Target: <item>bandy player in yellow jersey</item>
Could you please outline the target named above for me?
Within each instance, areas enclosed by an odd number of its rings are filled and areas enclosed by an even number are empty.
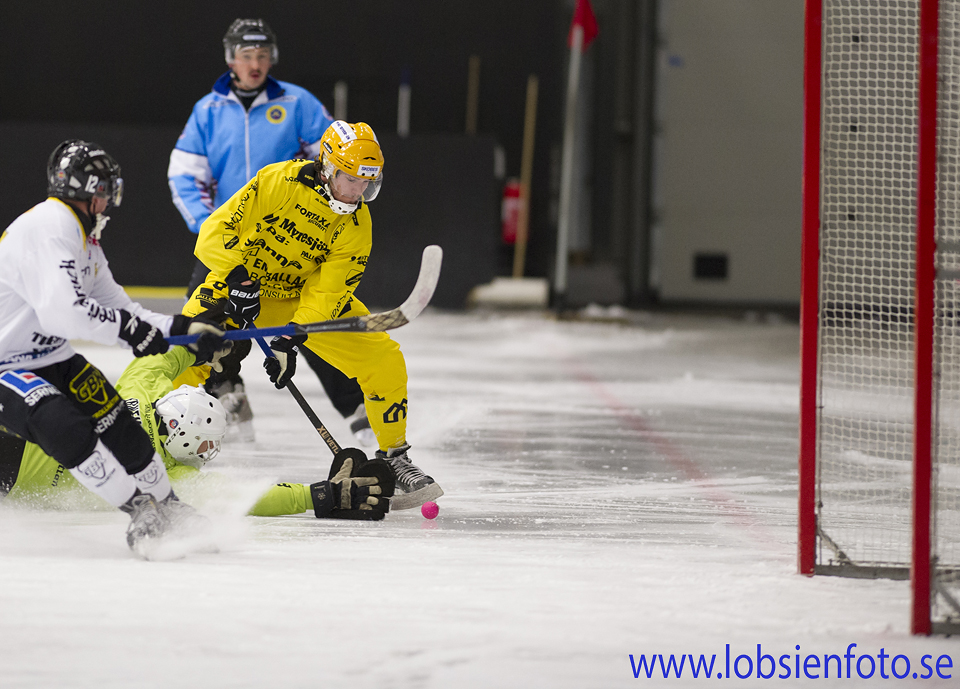
[[[265,328],[294,323],[308,323],[370,313],[353,294],[362,277],[372,245],[372,225],[368,205],[380,191],[384,159],[377,139],[369,124],[336,121],[324,132],[316,161],[299,159],[268,165],[202,223],[194,254],[211,272],[183,308],[184,315],[196,315],[224,301],[236,326]],[[377,455],[389,462],[397,477],[397,494],[390,504],[395,509],[413,509],[444,494],[439,485],[409,460],[406,438],[407,380],[405,361],[398,345],[384,332],[364,333],[328,333],[275,338],[269,343],[276,357],[266,359],[264,364],[276,388],[283,388],[295,373],[298,345],[307,347],[351,378],[355,377],[364,393],[366,410],[379,444]],[[195,367],[176,382],[200,385],[208,374],[208,367]]]

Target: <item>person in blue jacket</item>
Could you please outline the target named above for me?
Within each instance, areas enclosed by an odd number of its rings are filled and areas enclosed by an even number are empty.
[[[168,179],[173,201],[192,233],[196,234],[207,217],[267,165],[295,158],[316,159],[322,135],[333,121],[325,106],[307,90],[268,75],[278,58],[276,35],[262,19],[235,19],[222,40],[229,70],[218,78],[211,91],[197,102],[171,154],[168,170]],[[362,445],[376,445],[375,437],[365,414],[361,386],[311,352],[305,357],[318,376],[335,408],[350,422],[351,429]],[[250,349],[248,341],[223,362],[223,372],[210,377],[206,390],[220,399],[228,413],[234,435],[242,440],[253,441],[252,413],[240,373],[240,364]],[[209,270],[197,259],[186,295],[188,299],[207,277]]]

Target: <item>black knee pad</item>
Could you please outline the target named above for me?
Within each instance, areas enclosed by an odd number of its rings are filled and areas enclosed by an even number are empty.
[[[17,479],[24,450],[27,442],[22,438],[4,433],[0,433],[0,498],[11,491]]]
[[[26,426],[31,436],[43,450],[47,454],[68,469],[78,466],[94,451],[98,438],[94,429],[94,421],[81,413],[63,395],[55,395],[42,400],[34,406],[24,408],[27,414]]]
[[[149,465],[155,452],[152,442],[140,423],[129,410],[122,400],[118,406],[116,415],[108,426],[100,431],[100,438],[124,467],[131,475],[143,470]],[[151,409],[146,413],[152,413]]]

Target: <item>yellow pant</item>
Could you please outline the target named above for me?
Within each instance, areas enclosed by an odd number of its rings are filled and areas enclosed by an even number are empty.
[[[356,378],[364,394],[367,414],[381,450],[403,445],[406,439],[407,395],[407,377],[405,361],[399,345],[385,333],[321,333],[310,335],[305,343],[307,347],[348,376]],[[299,299],[284,300],[261,298],[261,312],[254,325],[259,328],[282,326],[290,322],[298,306]],[[210,366],[196,366],[190,368],[173,383],[175,387],[182,384],[199,385],[204,384],[210,373]],[[207,308],[196,299],[199,288],[183,308],[183,314],[193,316]],[[366,315],[370,312],[359,300],[353,298],[348,316]],[[205,283],[201,288],[214,289],[212,284]]]

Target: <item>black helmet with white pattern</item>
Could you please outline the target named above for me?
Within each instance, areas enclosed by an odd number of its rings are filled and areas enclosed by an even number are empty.
[[[62,199],[85,200],[97,197],[106,199],[111,206],[119,206],[122,200],[123,186],[120,167],[114,158],[96,143],[75,139],[70,139],[58,145],[49,158],[47,167],[48,195]]]

